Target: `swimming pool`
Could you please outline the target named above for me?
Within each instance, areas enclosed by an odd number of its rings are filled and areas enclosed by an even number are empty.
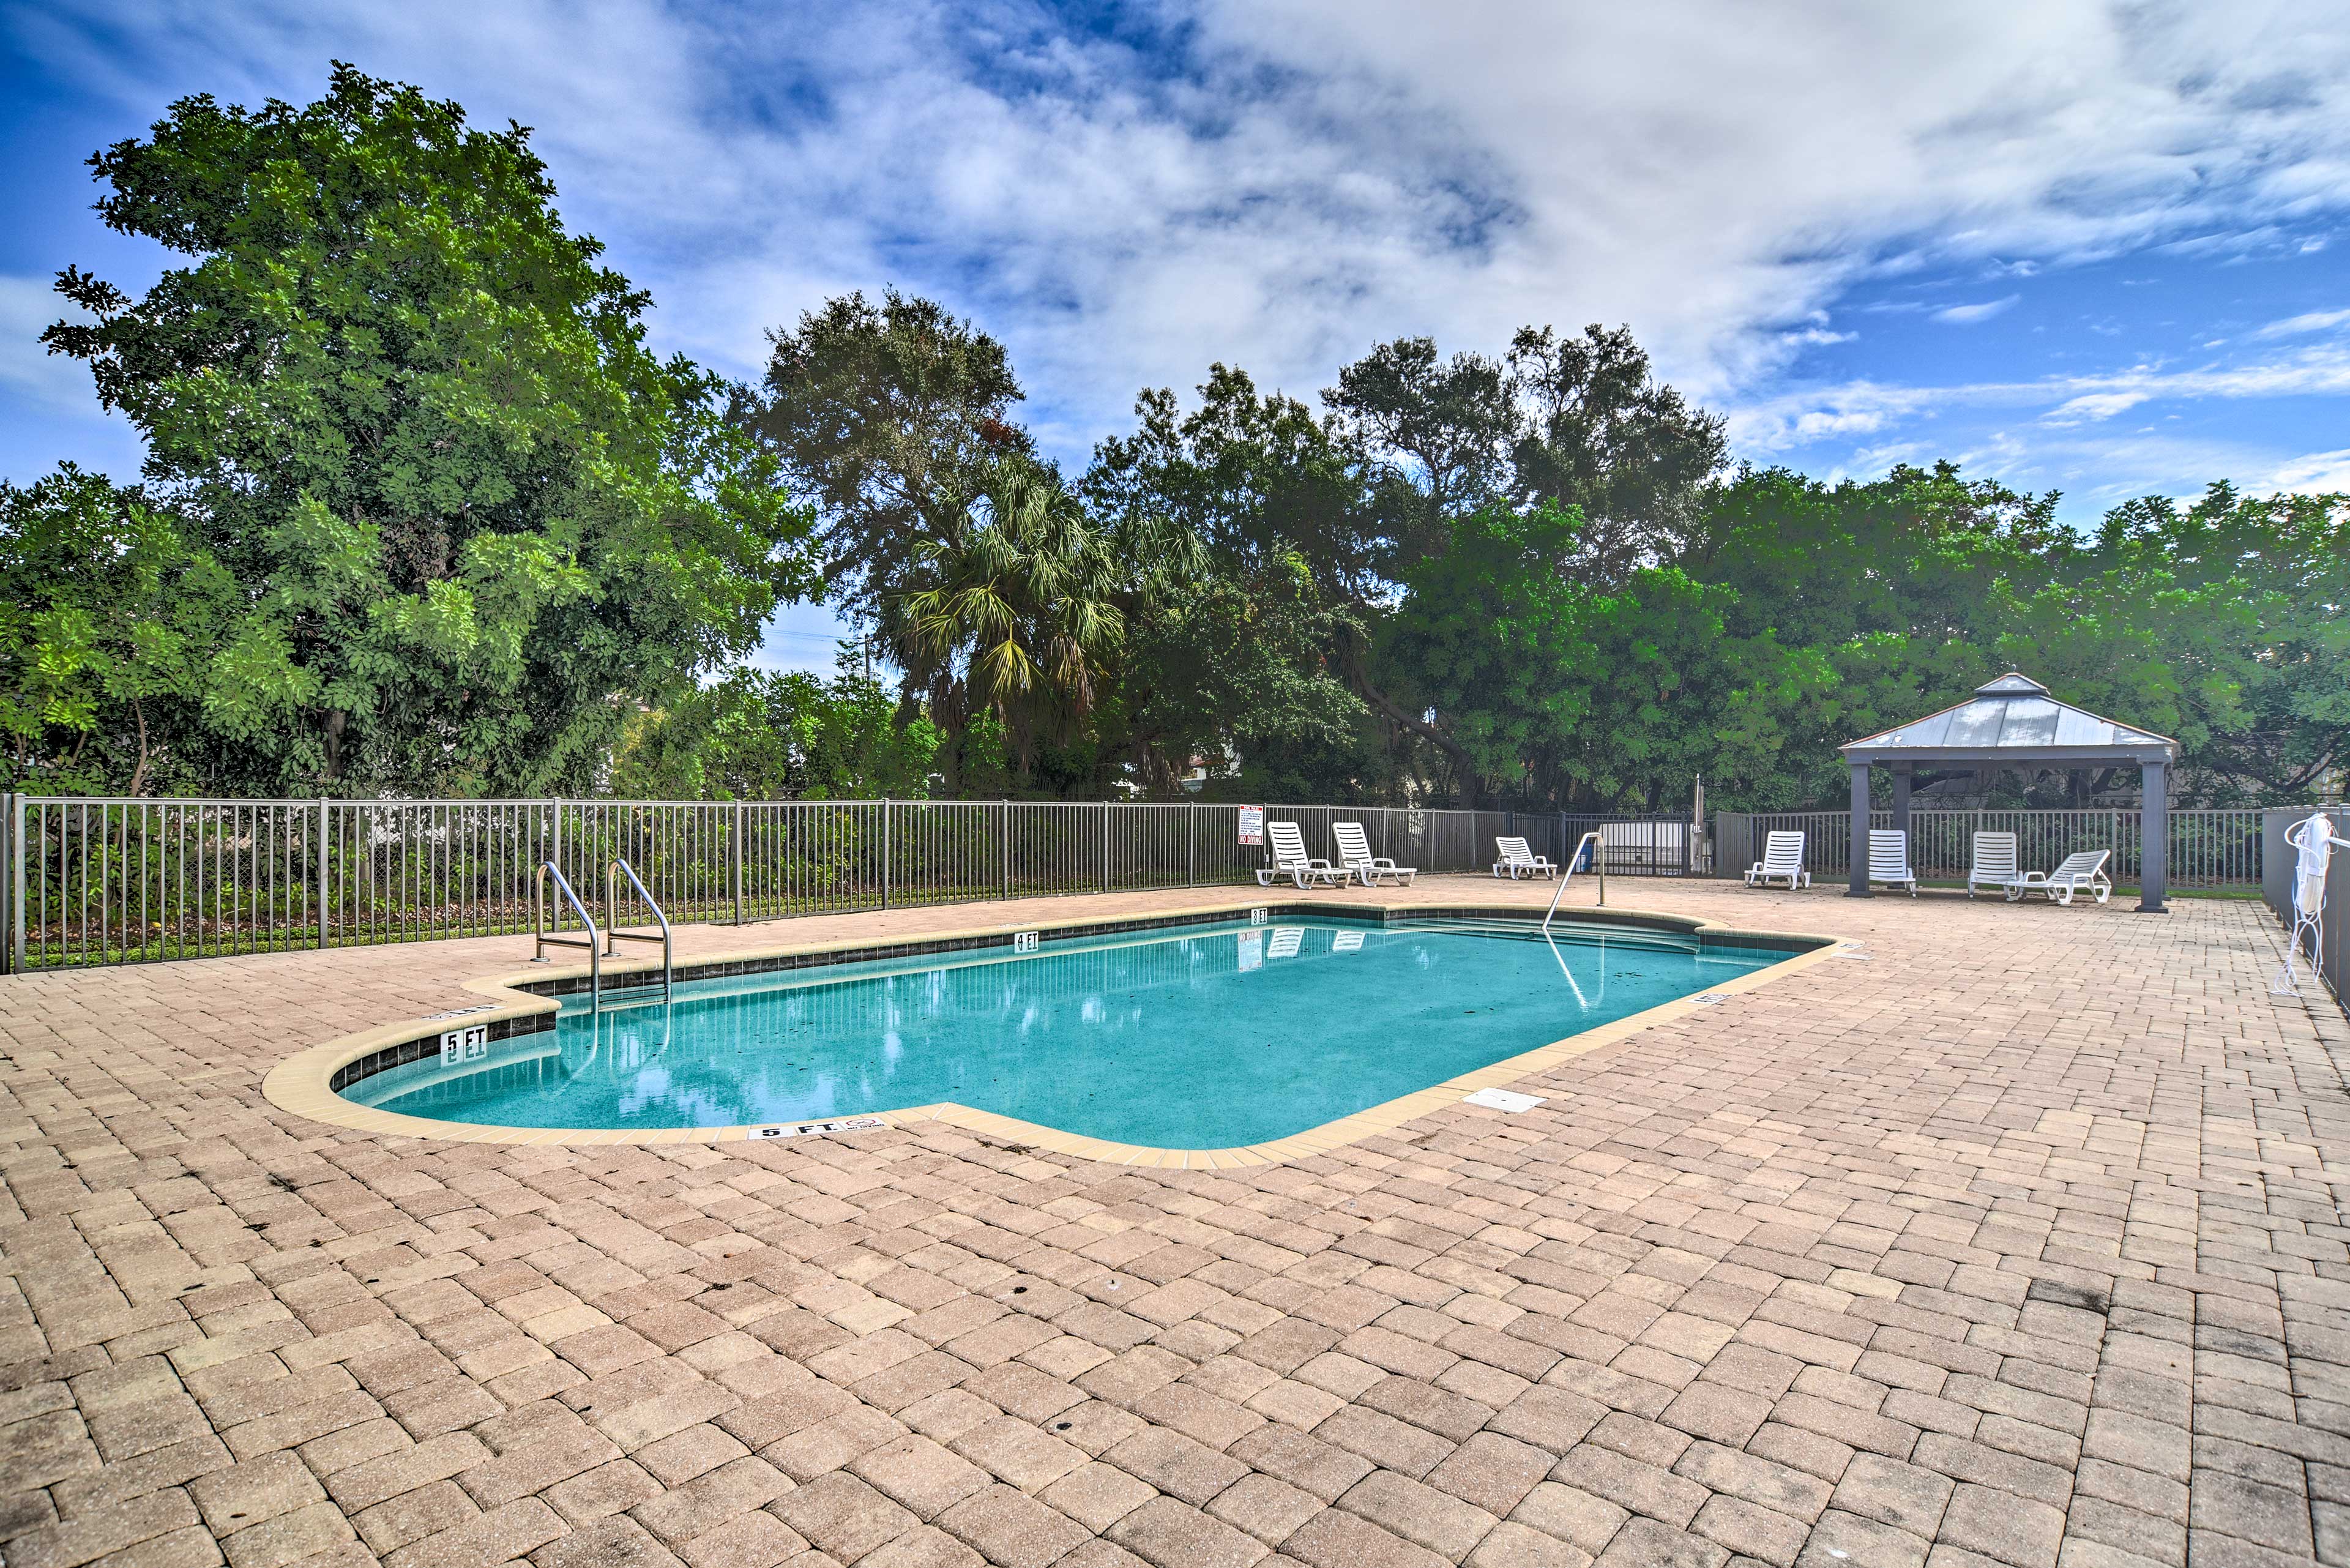
[[[1396,924],[1302,919],[1182,926],[1046,942],[1031,953],[993,947],[951,955],[921,954],[680,984],[672,1000],[567,1004],[553,1027],[488,1043],[469,1061],[428,1057],[373,1073],[340,1089],[345,1100],[387,1111],[459,1123],[535,1128],[688,1128],[800,1123],[951,1102],[1089,1137],[1165,1148],[1252,1146],[1309,1129],[1784,960],[1788,952],[1661,933],[1581,929],[1547,939],[1525,922],[1428,921]]]

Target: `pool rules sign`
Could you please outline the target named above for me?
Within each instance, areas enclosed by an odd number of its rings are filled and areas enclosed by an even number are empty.
[[[1238,843],[1243,846],[1263,846],[1264,841],[1265,807],[1260,805],[1243,805],[1238,808]]]

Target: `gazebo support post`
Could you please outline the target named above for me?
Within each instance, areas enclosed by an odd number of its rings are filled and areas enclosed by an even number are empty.
[[[2142,764],[2141,844],[2140,898],[2137,913],[2168,913],[2164,899],[2167,894],[2168,806],[2167,764],[2150,761]]]
[[[1892,827],[1904,835],[1906,841],[1910,830],[1910,805],[1913,778],[1913,768],[1898,764],[1893,768]]]
[[[1847,897],[1866,898],[1872,897],[1868,882],[1867,837],[1871,812],[1869,763],[1854,762],[1851,765],[1851,858]]]

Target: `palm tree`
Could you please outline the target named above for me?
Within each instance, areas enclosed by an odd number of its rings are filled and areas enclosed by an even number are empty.
[[[1123,644],[1126,622],[1121,602],[1140,572],[1051,471],[1015,458],[993,468],[977,505],[959,520],[951,537],[921,541],[900,583],[880,595],[879,633],[894,661],[906,672],[908,695],[920,693],[949,743],[941,749],[950,791],[959,783],[960,738],[979,713],[993,711],[1013,740],[1016,769],[1028,772],[1038,739],[1065,740],[1094,708],[1107,663]]]

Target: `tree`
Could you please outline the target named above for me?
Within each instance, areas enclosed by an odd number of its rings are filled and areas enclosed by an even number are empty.
[[[1372,485],[1378,509],[1395,517],[1403,565],[1441,546],[1448,521],[1484,505],[1503,493],[1513,442],[1522,425],[1513,382],[1500,362],[1465,351],[1441,360],[1432,339],[1420,336],[1378,345],[1362,358],[1340,369],[1336,386],[1321,394],[1341,437],[1374,464]]]
[[[992,713],[1011,738],[1015,772],[1031,771],[1040,741],[1065,741],[1096,707],[1108,662],[1125,642],[1126,615],[1118,598],[1126,569],[1119,550],[1055,474],[1024,459],[1001,462],[985,478],[979,508],[951,524],[946,538],[921,540],[910,571],[880,598],[879,641],[905,674],[908,691],[920,693],[946,741],[941,757],[950,792],[960,785],[958,742],[975,714]]]
[[[1506,361],[1522,404],[1523,423],[1511,452],[1517,496],[1523,503],[1578,507],[1586,517],[1576,569],[1601,581],[1617,581],[1636,566],[1669,558],[1684,547],[1698,528],[1705,487],[1727,460],[1723,418],[1697,408],[1652,375],[1648,357],[1624,327],[1610,332],[1594,324],[1579,337],[1559,337],[1550,327],[1520,329]]]
[[[1128,759],[1142,786],[1153,795],[1174,795],[1181,769],[1194,757],[1217,765],[1228,753],[1239,755],[1255,798],[1361,798],[1367,774],[1381,773],[1366,741],[1371,711],[1335,672],[1328,650],[1355,628],[1343,623],[1348,611],[1324,602],[1302,557],[1290,553],[1243,573],[1231,561],[1211,558],[1202,570],[1150,601],[1132,621],[1117,690]]]
[[[1676,801],[1697,772],[1762,794],[1781,789],[1789,717],[1833,685],[1833,673],[1816,654],[1783,648],[1773,636],[1737,637],[1728,625],[1737,597],[1672,566],[1640,567],[1607,587],[1556,574],[1551,564],[1580,548],[1581,514],[1544,504],[1524,513],[1498,504],[1453,522],[1450,546],[1409,573],[1404,599],[1383,627],[1378,650],[1380,674],[1403,699],[1426,705],[1449,742],[1444,753],[1464,775],[1446,781],[1454,798],[1565,809],[1657,808]]]
[[[2300,805],[2338,783],[2350,760],[2350,495],[2244,496],[2224,483],[2184,506],[2162,496],[2132,501],[2108,513],[2094,542],[2079,554],[2074,618],[2151,634],[2160,651],[2176,718],[2147,717],[2154,727],[2176,723],[2190,784],[2215,796]],[[2102,685],[2131,669],[2112,657],[2118,649],[2098,653],[2090,663]]]
[[[1176,770],[1191,758],[1236,751],[1261,782],[1251,787],[1358,798],[1372,774],[1385,788],[1394,772],[1378,757],[1370,709],[1356,691],[1368,627],[1366,610],[1386,592],[1381,566],[1396,550],[1367,491],[1367,467],[1341,426],[1318,420],[1305,405],[1278,393],[1260,394],[1244,371],[1213,365],[1193,411],[1182,414],[1170,390],[1148,389],[1138,399],[1136,432],[1100,442],[1081,488],[1093,506],[1133,534],[1149,527],[1197,540],[1198,564],[1138,615],[1121,683],[1128,759],[1154,792],[1170,792]]]
[[[803,671],[773,672],[737,668],[716,680],[681,694],[664,708],[634,715],[614,760],[610,788],[619,795],[638,798],[774,800],[925,795],[940,735],[920,713],[902,722],[882,683],[859,674],[857,650],[845,644],[830,681]]]
[[[6,735],[5,774],[12,786],[63,793],[116,791],[144,794],[161,768],[175,782],[187,782],[199,762],[171,742],[197,733],[209,669],[236,608],[234,587],[217,563],[186,546],[169,518],[139,495],[69,465],[26,488],[0,483],[0,728]]]
[[[598,243],[567,232],[552,205],[556,192],[524,129],[473,130],[459,107],[336,65],[326,98],[307,106],[223,107],[206,95],[180,100],[150,133],[94,156],[104,222],[188,257],[138,299],[73,267],[57,286],[96,321],[52,326],[44,341],[89,365],[105,405],[124,411],[148,441],[147,492],[234,584],[238,603],[203,692],[203,723],[219,742],[214,786],[287,793],[369,788],[520,794],[585,785],[599,772],[633,701],[661,699],[750,649],[776,602],[812,587],[806,517],[774,484],[772,460],[726,418],[730,389],[681,358],[660,361],[644,345],[645,296],[598,262]]]
[[[785,481],[816,506],[822,523],[827,576],[839,603],[869,614],[923,545],[953,538],[1000,461],[1031,454],[1031,439],[1011,421],[1012,407],[1024,397],[1002,345],[934,302],[889,289],[878,307],[857,292],[803,315],[795,331],[773,330],[764,398],[744,406],[743,416],[779,460]]]

